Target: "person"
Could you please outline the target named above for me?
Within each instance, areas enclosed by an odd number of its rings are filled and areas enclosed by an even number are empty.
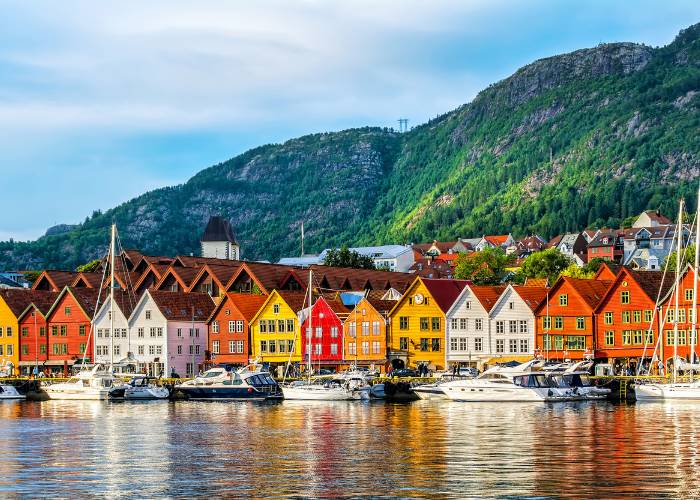
[[[453,369],[452,372],[453,376],[456,376],[457,374],[458,368],[457,370],[457,365],[455,365],[457,364],[453,365]]]

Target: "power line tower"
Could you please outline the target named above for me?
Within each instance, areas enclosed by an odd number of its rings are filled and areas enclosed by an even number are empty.
[[[409,120],[406,118],[400,118],[399,120],[398,118],[399,128],[399,132],[403,133],[404,132],[408,131],[408,124]]]

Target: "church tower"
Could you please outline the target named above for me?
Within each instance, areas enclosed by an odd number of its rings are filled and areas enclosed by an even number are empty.
[[[233,230],[229,220],[219,216],[211,216],[201,239],[201,256],[207,258],[212,258],[236,260],[240,260],[240,248],[238,243],[235,238]]]

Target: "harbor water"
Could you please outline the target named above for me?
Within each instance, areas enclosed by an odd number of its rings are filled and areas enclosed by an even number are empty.
[[[637,498],[697,498],[700,494],[700,412],[694,403],[618,405],[607,403],[518,404],[478,404],[426,401],[403,404],[343,402],[177,402],[127,403],[79,401],[49,401],[41,402],[2,402],[0,411],[0,497],[200,497],[366,497],[371,496],[453,498],[487,497],[604,498],[631,496]]]

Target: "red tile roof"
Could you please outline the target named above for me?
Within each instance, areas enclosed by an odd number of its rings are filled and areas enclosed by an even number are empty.
[[[561,279],[577,292],[591,309],[595,309],[600,303],[604,297],[612,282],[606,280],[586,279],[582,279],[567,277],[562,277]]]
[[[69,271],[53,270],[44,270],[35,282],[33,288],[36,288],[43,279],[47,280],[53,289],[53,291],[61,291],[65,286],[69,286],[74,280],[78,273]]]
[[[465,280],[431,279],[425,278],[420,278],[437,304],[444,313],[446,313],[469,282]]]
[[[545,287],[529,286],[514,286],[513,288],[516,292],[525,302],[530,308],[534,312],[542,302],[546,300],[549,291]]]
[[[490,286],[482,285],[483,286],[475,285],[470,285],[469,288],[483,306],[487,312],[490,312],[493,307],[496,303],[503,292],[507,287],[503,285]]]
[[[493,245],[497,246],[501,246],[507,242],[509,235],[490,235],[488,236],[484,236],[484,239]]]
[[[165,291],[159,290],[151,290],[149,292],[161,313],[170,321],[206,321],[215,307],[215,303],[208,294],[192,292],[190,293]]]
[[[260,309],[268,298],[269,297],[265,295],[230,293],[226,294],[226,299],[222,300],[220,304],[226,303],[228,299],[239,311],[247,321],[250,321]],[[218,311],[221,307],[221,304],[217,309]],[[216,310],[212,315],[213,316],[215,314]]]
[[[40,291],[29,290],[31,289],[13,288],[6,289],[0,289],[0,297],[6,304],[15,317],[16,318],[31,304],[34,296],[33,293],[37,293]]]

